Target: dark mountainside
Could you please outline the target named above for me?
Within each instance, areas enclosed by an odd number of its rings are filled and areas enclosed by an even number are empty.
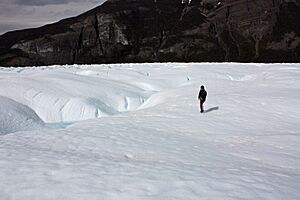
[[[300,4],[298,0],[176,0],[109,0],[102,5],[81,15],[38,28],[11,32],[0,36],[0,66],[22,66],[85,63],[154,62],[221,62],[225,61],[248,62],[300,62]]]

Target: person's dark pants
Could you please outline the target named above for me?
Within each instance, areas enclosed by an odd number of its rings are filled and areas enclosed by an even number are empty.
[[[205,101],[201,101],[200,99],[200,107],[201,113],[204,112],[203,105]]]

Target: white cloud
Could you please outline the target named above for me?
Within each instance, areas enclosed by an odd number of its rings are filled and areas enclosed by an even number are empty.
[[[19,29],[30,28],[38,27],[46,24],[55,22],[68,17],[72,17],[80,14],[102,4],[106,0],[101,0],[97,1],[93,0],[87,0],[83,1],[77,0],[32,0],[28,1],[18,0],[0,0],[0,34],[10,31]]]

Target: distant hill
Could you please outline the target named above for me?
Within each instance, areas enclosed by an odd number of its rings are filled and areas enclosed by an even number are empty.
[[[21,66],[86,63],[151,62],[200,62],[204,61],[213,62],[233,61],[240,62],[300,62],[300,6],[298,0],[195,0],[188,1],[175,0],[108,0],[104,4],[81,15],[38,28],[9,32],[0,37],[0,66]]]

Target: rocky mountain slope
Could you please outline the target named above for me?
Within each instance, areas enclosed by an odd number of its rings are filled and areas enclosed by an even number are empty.
[[[90,63],[141,62],[159,62],[180,61],[185,62],[198,61],[214,61],[218,62],[225,61],[252,62],[300,62],[300,4],[298,0],[109,0],[96,8],[76,17],[62,20],[56,23],[33,29],[10,32],[0,36],[0,66],[7,66],[46,65],[57,64]]]

